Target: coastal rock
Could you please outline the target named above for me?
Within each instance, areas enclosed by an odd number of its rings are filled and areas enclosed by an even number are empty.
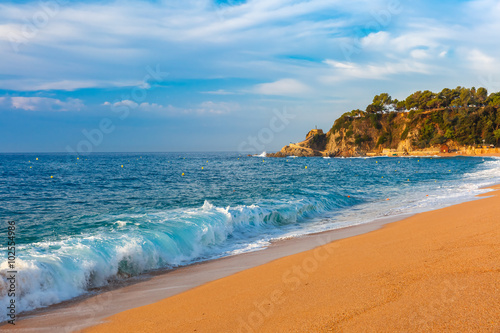
[[[306,157],[334,157],[340,154],[339,150],[330,151],[326,151],[325,148],[327,141],[327,135],[323,133],[322,129],[313,129],[307,133],[306,138],[304,141],[297,143],[293,143],[282,148],[279,152],[275,153],[271,153],[266,156],[271,157],[285,157],[289,156]]]
[[[358,109],[344,114],[335,121],[331,129],[326,134],[320,129],[313,129],[308,132],[304,141],[285,146],[277,153],[267,155],[271,157],[298,156],[325,156],[336,157],[379,156],[377,155],[395,156],[453,154],[476,155],[480,154],[491,153],[496,146],[491,142],[500,142],[500,124],[495,126],[492,120],[496,117],[500,122],[500,111],[494,107],[489,106],[460,109],[452,107],[426,110],[363,112]],[[475,123],[486,124],[488,130],[478,130]],[[447,145],[448,149],[442,150],[443,145]],[[485,138],[478,138],[480,134]],[[471,141],[471,144],[463,144]]]

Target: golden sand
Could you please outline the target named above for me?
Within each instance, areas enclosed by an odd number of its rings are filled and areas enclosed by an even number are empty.
[[[500,332],[500,199],[498,190],[491,197],[421,214],[387,225],[381,229],[365,234],[333,242],[319,248],[283,258],[209,283],[153,304],[122,312],[109,318],[107,323],[87,329],[86,332],[426,332]]]

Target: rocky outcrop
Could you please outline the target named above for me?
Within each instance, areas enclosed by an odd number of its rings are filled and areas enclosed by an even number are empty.
[[[322,156],[321,152],[317,150],[295,146],[294,147],[288,146],[284,146],[279,152],[275,153],[267,154],[268,157],[278,157],[299,156],[309,157],[318,156]]]
[[[320,129],[315,129],[308,132],[304,141],[283,147],[278,153],[267,155],[276,157],[295,156],[328,156],[332,157],[341,156],[345,157],[382,155],[396,156],[441,153],[441,148],[444,144],[449,147],[450,152],[463,150],[468,146],[475,146],[466,141],[480,142],[472,136],[481,134],[486,137],[486,143],[491,142],[495,138],[484,130],[484,126],[494,127],[491,119],[500,118],[500,113],[494,108],[477,107],[466,110],[460,110],[452,108],[443,108],[430,111],[390,112],[371,113],[360,111],[346,113],[336,120],[330,130],[326,134]]]
[[[266,156],[273,157],[285,157],[289,156],[308,157],[321,156],[328,157],[332,157],[336,156],[341,152],[337,151],[326,151],[325,148],[328,140],[327,135],[323,133],[322,129],[315,129],[308,132],[304,141],[297,143],[288,145],[282,148],[279,152],[275,153],[271,153]]]

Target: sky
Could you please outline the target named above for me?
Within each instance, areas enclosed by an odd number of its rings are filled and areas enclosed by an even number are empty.
[[[417,90],[439,91],[444,88],[483,86],[491,92],[500,91],[500,45],[497,40],[500,29],[500,2],[489,0],[462,1],[406,0],[224,0],[118,0],[114,1],[25,0],[0,2],[0,152],[68,152],[79,154],[96,152],[236,151],[243,154],[276,151],[286,144],[303,140],[310,129],[317,127],[327,131],[342,113],[359,108],[364,109],[376,94],[387,92],[394,98],[402,99]]]

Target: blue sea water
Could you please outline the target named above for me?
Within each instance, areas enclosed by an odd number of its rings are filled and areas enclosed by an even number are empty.
[[[472,199],[477,194],[487,192],[484,186],[500,183],[500,159],[471,157],[437,158],[282,158],[248,157],[233,153],[189,153],[117,154],[94,154],[78,157],[65,154],[0,154],[0,218],[2,222],[0,280],[0,307],[7,306],[7,221],[16,220],[18,288],[21,293],[17,299],[18,311],[32,310],[83,295],[94,289],[154,270],[168,269],[196,262],[262,249],[275,240],[365,223],[381,217],[431,210]]]

